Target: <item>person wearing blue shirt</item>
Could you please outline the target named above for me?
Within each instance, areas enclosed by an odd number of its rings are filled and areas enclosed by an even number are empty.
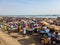
[[[51,36],[51,34],[49,29],[45,26],[44,27],[43,25],[42,30],[38,31],[42,33],[47,33],[49,39]]]

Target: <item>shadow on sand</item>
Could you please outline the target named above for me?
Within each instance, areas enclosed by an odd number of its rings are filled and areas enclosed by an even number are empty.
[[[39,41],[37,37],[38,36],[29,36],[29,38],[27,39],[21,39],[17,41],[19,41],[21,45],[40,45]]]

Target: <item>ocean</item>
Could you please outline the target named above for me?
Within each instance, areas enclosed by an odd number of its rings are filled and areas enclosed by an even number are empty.
[[[55,18],[60,17],[60,15],[0,15],[0,16],[4,16],[13,17],[24,17],[28,18],[32,17],[37,18]]]

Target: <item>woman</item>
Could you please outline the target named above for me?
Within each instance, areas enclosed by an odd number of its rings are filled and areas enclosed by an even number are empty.
[[[8,30],[7,29],[7,26],[5,24],[3,27],[4,31]]]

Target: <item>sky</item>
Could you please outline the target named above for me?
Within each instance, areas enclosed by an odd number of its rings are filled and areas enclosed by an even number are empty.
[[[56,14],[60,14],[60,0],[0,0],[0,15],[42,15],[51,14],[49,15]]]

